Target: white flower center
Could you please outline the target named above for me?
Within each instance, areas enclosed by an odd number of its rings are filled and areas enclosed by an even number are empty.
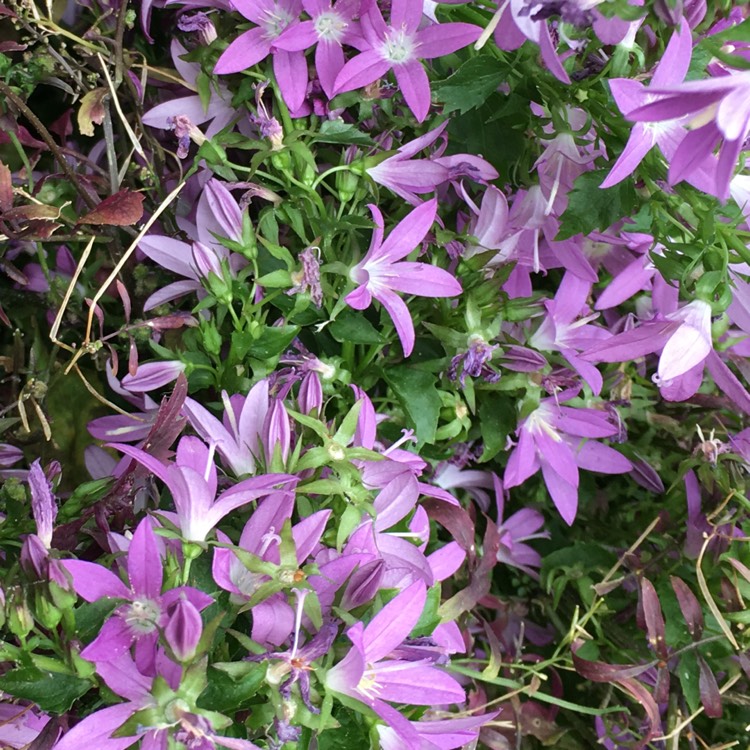
[[[141,598],[133,601],[127,610],[124,616],[125,621],[132,630],[139,634],[150,634],[156,630],[161,613],[158,603],[146,598]]]
[[[320,14],[314,20],[314,26],[316,33],[321,41],[332,42],[340,44],[348,24],[344,18],[339,14],[332,10]]]
[[[275,39],[287,28],[294,19],[294,16],[285,9],[277,7],[273,10],[266,11],[261,25],[264,27],[265,31],[264,37],[268,40]]]
[[[418,45],[412,35],[404,29],[398,30],[393,28],[387,35],[379,50],[382,57],[386,60],[394,64],[400,64],[408,62],[415,58],[415,52]]]
[[[372,666],[368,664],[369,668],[365,670],[357,686],[357,690],[366,697],[371,700],[377,698],[377,697],[382,686],[376,681],[376,673]]]
[[[546,404],[542,404],[528,417],[527,424],[529,430],[534,433],[544,432],[556,442],[562,442],[562,438],[555,428],[550,424],[548,420],[551,416],[550,409]]]

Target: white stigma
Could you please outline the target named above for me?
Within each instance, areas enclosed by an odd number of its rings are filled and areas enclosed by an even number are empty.
[[[394,64],[401,64],[412,61],[415,57],[415,52],[418,45],[415,41],[413,36],[403,28],[401,30],[393,29],[389,31],[380,47],[379,52],[384,59]]]
[[[157,603],[147,598],[140,598],[134,600],[127,610],[124,617],[125,621],[129,627],[137,633],[142,634],[149,634],[155,631],[161,614],[161,609]]]
[[[264,14],[262,25],[265,29],[265,39],[276,39],[287,27],[294,20],[294,16],[284,9],[277,6],[274,11],[268,10]]]
[[[348,24],[341,15],[333,11],[327,11],[317,16],[314,20],[314,26],[316,34],[321,41],[332,42],[340,45]]]

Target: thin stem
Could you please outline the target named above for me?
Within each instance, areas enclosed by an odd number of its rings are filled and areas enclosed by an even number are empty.
[[[314,190],[320,182],[330,175],[337,172],[342,171],[350,171],[350,165],[345,164],[332,167],[325,171],[315,179],[311,186]]]
[[[5,83],[0,80],[0,91],[30,122],[52,153],[61,169],[72,183],[86,205],[92,210],[97,204],[82,187],[75,172],[64,157],[58,146],[45,126],[23,100],[15,94],[11,88]]]

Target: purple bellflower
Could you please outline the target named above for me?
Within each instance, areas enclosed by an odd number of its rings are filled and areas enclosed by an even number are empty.
[[[14,750],[21,750],[32,745],[51,718],[46,714],[40,712],[35,706],[23,705],[15,703],[0,703],[0,746],[10,748]]]
[[[549,538],[549,532],[539,532],[544,524],[544,518],[539,512],[529,508],[524,508],[504,519],[505,498],[502,484],[497,476],[492,474],[498,511],[498,534],[500,538],[500,543],[497,555],[498,562],[518,568],[534,579],[539,580],[538,570],[541,566],[542,559],[539,554],[525,542],[533,539],[542,538]]]
[[[528,0],[509,0],[500,4],[497,11],[477,42],[477,46],[482,46],[493,32],[495,41],[499,48],[508,51],[516,50],[528,39],[540,48],[542,60],[553,75],[563,83],[570,84],[570,79],[557,54],[550,27],[545,18],[539,20],[531,16]]]
[[[167,285],[150,296],[143,305],[146,311],[191,292],[203,293],[202,281],[208,279],[210,273],[223,278],[222,264],[227,263],[230,273],[236,273],[247,263],[240,254],[231,252],[215,238],[224,237],[236,242],[242,241],[243,222],[241,209],[225,184],[211,177],[205,184],[196,209],[196,226],[189,225],[185,228],[194,241],[190,243],[162,235],[147,235],[139,244],[139,250],[160,266],[186,279]]]
[[[221,83],[216,88],[209,91],[211,95],[205,108],[201,98],[197,93],[172,99],[154,107],[144,114],[143,119],[144,124],[161,129],[175,129],[175,118],[182,118],[183,127],[197,126],[209,123],[204,136],[210,138],[226,127],[237,115],[236,109],[231,106],[231,94]],[[180,58],[189,52],[179,41],[173,40],[171,46],[173,64],[188,86],[195,91],[196,81],[201,71],[198,63],[188,63]],[[180,144],[186,147],[187,143]]]
[[[315,57],[315,65],[321,87],[328,98],[334,98],[334,81],[346,62],[342,46],[345,44],[359,48],[363,43],[360,38],[358,26],[354,19],[359,12],[360,0],[302,0],[302,6],[311,19],[287,27],[275,41],[275,48],[289,52],[300,52],[316,44]]]
[[[673,152],[677,143],[685,133],[678,121],[667,121],[656,124],[639,122],[635,124],[624,149],[600,187],[604,189],[615,185],[631,175],[653,146],[658,144],[663,153]],[[674,32],[650,83],[653,88],[663,88],[679,84],[683,81],[689,67],[692,50],[692,39],[689,26],[683,22],[679,30]],[[633,79],[617,79],[609,80],[611,91],[619,110],[627,116],[630,112],[651,101],[654,97],[644,85]]]
[[[163,750],[172,744],[168,735],[181,747],[201,749],[224,747],[234,750],[260,750],[255,744],[247,740],[219,736],[205,717],[191,712],[185,700],[177,693],[168,694],[166,704],[161,706],[152,693],[155,683],[154,677],[143,674],[129,656],[121,655],[118,659],[97,664],[97,672],[110,689],[126,701],[91,713],[66,733],[55,746],[53,750],[80,750],[83,746],[101,750],[124,750],[142,739],[141,747],[150,750]],[[167,682],[160,689],[162,693],[170,688],[174,691],[179,688],[180,675],[174,664],[162,656],[157,662],[156,678]],[[135,734],[123,737],[113,737],[114,733],[136,714],[145,709],[150,709],[158,723],[154,726],[138,726]]]
[[[457,748],[472,747],[478,736],[480,727],[495,718],[499,712],[493,712],[488,714],[460,718],[432,719],[409,723],[415,729],[420,739],[419,750],[459,750]],[[390,727],[378,725],[377,729],[380,741],[380,750],[402,750],[403,742],[396,731]]]
[[[300,0],[235,0],[234,6],[244,17],[257,25],[245,32],[232,42],[217,61],[214,71],[217,75],[234,73],[248,69],[263,61],[269,54],[273,54],[274,73],[284,100],[293,113],[303,105],[308,83],[307,63],[303,50],[288,51],[275,45],[281,34],[298,22],[302,7]]]
[[[586,351],[581,358],[590,362],[619,362],[632,360],[660,350],[661,354],[655,380],[667,400],[683,400],[694,394],[701,385],[703,374],[703,364],[713,351],[711,327],[711,307],[706,301],[695,300],[676,311],[654,319],[599,343]]]
[[[269,386],[268,380],[263,379],[252,387],[247,396],[235,395],[230,397],[222,390],[222,400],[225,408],[223,420],[221,422],[199,403],[191,398],[186,398],[183,409],[193,428],[205,441],[216,444],[216,449],[227,467],[238,477],[256,472],[259,461],[264,456],[263,437],[263,430],[270,407]]]
[[[427,133],[400,147],[396,153],[375,165],[366,169],[367,174],[377,183],[386,187],[414,206],[422,202],[416,195],[434,191],[444,183],[464,177],[477,181],[484,182],[497,178],[498,173],[488,162],[480,157],[468,154],[458,154],[450,156],[442,156],[447,140],[444,133],[448,125],[448,120]],[[435,143],[440,138],[442,143],[428,159],[417,159],[413,158],[421,151]]]
[[[669,87],[650,88],[651,101],[629,112],[627,118],[636,122],[663,122],[693,114],[692,119],[686,124],[690,129],[670,158],[669,182],[673,184],[687,177],[713,159],[713,150],[721,143],[715,168],[715,188],[702,188],[723,200],[730,196],[730,183],[737,161],[750,130],[750,73],[743,71],[704,80],[689,81]]]
[[[210,448],[196,437],[183,437],[177,446],[176,462],[166,465],[141,449],[121,444],[112,446],[136,460],[160,479],[170,489],[177,513],[162,511],[163,515],[173,521],[180,528],[184,541],[203,542],[220,520],[233,510],[270,493],[280,484],[297,481],[296,477],[279,474],[270,474],[243,480],[216,497],[217,487],[217,470],[213,460],[215,446],[213,442]]]
[[[415,341],[414,325],[406,305],[396,292],[436,298],[456,296],[461,293],[461,285],[449,272],[426,263],[406,262],[401,260],[420,245],[435,221],[437,210],[437,201],[433,199],[414,209],[392,230],[387,239],[383,240],[384,222],[382,214],[376,205],[369,205],[376,225],[367,254],[350,272],[350,278],[360,286],[346,296],[345,301],[351,307],[357,310],[363,310],[369,307],[374,297],[384,306],[392,319],[406,356],[411,354]]]
[[[423,582],[416,582],[404,590],[386,605],[365,627],[360,621],[346,632],[353,646],[343,660],[326,673],[325,685],[333,691],[358,700],[371,708],[399,737],[405,750],[420,750],[421,741],[415,727],[385,701],[419,705],[438,705],[465,702],[464,690],[455,679],[433,665],[431,659],[409,660],[388,658],[407,638],[421,616],[426,599],[426,588]]]
[[[616,474],[629,472],[633,467],[629,460],[609,446],[597,442],[593,439],[609,437],[618,434],[618,427],[612,424],[610,415],[597,409],[558,406],[557,399],[550,398],[542,401],[537,409],[522,422],[518,429],[518,443],[509,457],[503,484],[507,488],[518,486],[540,469],[551,497],[563,520],[570,525],[575,519],[578,503],[579,468],[601,473]],[[569,392],[560,394],[560,400],[570,399],[575,394]]]
[[[172,589],[162,594],[163,576],[163,564],[150,519],[146,518],[138,526],[129,547],[127,557],[128,587],[110,570],[98,564],[80,560],[66,560],[62,564],[72,577],[74,590],[89,603],[107,597],[124,600],[124,604],[105,622],[96,638],[81,652],[84,658],[97,662],[117,659],[127,651],[135,641],[140,660],[151,661],[161,628],[168,626],[169,618],[166,610],[184,596],[198,612],[213,603],[213,599],[199,590],[185,586]]]
[[[389,70],[393,71],[406,103],[419,122],[425,121],[429,110],[431,96],[428,77],[421,60],[448,55],[477,40],[482,28],[471,24],[461,23],[434,24],[420,29],[423,16],[423,0],[393,0],[391,4],[390,24],[386,24],[377,3],[372,3],[361,21],[362,32],[368,48],[347,62],[336,78],[335,91],[341,93],[357,89],[372,83],[385,75]]]

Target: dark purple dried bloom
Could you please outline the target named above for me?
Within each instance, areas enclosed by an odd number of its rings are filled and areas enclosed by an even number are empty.
[[[174,132],[178,140],[177,156],[181,159],[187,158],[191,141],[201,145],[206,139],[205,135],[200,130],[190,119],[187,115],[178,115],[167,119],[167,123]]]
[[[181,16],[178,20],[177,25],[181,31],[197,33],[201,44],[208,46],[217,38],[216,30],[214,25],[207,14],[202,12],[198,12],[191,15],[186,14]]]
[[[491,361],[493,352],[497,349],[499,345],[490,345],[479,336],[470,336],[468,350],[464,353],[454,356],[448,370],[448,377],[452,380],[458,379],[463,388],[465,384],[467,374],[475,378],[481,377],[487,382],[496,382],[500,379],[500,375],[486,364]],[[457,375],[459,366],[461,366],[461,375]]]
[[[580,28],[586,28],[591,26],[593,22],[593,15],[589,9],[582,8],[577,0],[532,0],[528,7],[521,12],[522,15],[531,14],[532,7],[541,5],[530,17],[535,21],[542,21],[557,16],[563,21]]]
[[[319,309],[322,305],[323,301],[323,293],[320,278],[320,264],[316,249],[319,253],[319,248],[310,246],[306,248],[301,252],[299,257],[302,263],[302,270],[292,274],[292,280],[296,283],[293,287],[287,291],[288,296],[308,291],[313,302]]]

